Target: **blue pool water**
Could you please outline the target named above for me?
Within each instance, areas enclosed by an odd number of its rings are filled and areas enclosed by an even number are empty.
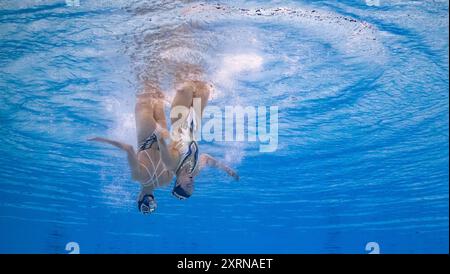
[[[80,0],[80,5],[70,6],[63,1],[0,1],[0,253],[64,253],[67,242],[78,242],[81,253],[366,253],[367,242],[377,242],[382,253],[449,253],[449,88],[448,1],[349,0],[343,1],[223,1],[223,9],[193,1],[106,1]],[[91,136],[105,136],[136,145],[133,111],[136,94],[145,80],[158,79],[169,97],[173,96],[171,66],[178,60],[202,64],[207,78],[217,87],[209,105],[279,106],[279,130],[278,149],[271,153],[260,153],[256,142],[201,142],[201,149],[225,161],[239,172],[241,179],[235,183],[218,171],[209,169],[197,179],[195,194],[188,201],[179,201],[170,196],[170,188],[157,190],[158,209],[152,216],[143,216],[137,211],[135,200],[140,187],[131,181],[125,155],[117,149],[85,141]]]

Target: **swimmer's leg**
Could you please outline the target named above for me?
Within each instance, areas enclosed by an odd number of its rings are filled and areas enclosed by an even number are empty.
[[[184,85],[184,86],[177,90],[171,106],[171,110],[176,107],[178,106],[182,106],[188,109],[192,106],[193,102],[194,91],[194,87],[191,85]],[[180,117],[171,117],[171,123],[174,124],[179,118]]]
[[[137,138],[138,144],[140,144],[146,140],[151,134],[153,134],[157,126],[157,123],[154,114],[155,108],[156,102],[157,104],[158,99],[154,97],[151,93],[143,93],[138,95],[135,107],[135,118],[136,122]]]
[[[154,118],[157,124],[158,124],[165,130],[163,133],[163,138],[168,138],[169,136],[166,117],[164,110],[164,100],[160,99],[155,102],[153,112],[154,110]]]
[[[201,100],[201,116],[203,116],[203,112],[205,108],[207,105],[212,87],[212,86],[202,81],[197,81],[195,82],[196,88],[194,92],[193,97],[194,98],[200,98]]]
[[[211,88],[212,87],[205,82],[201,81],[190,81],[176,91],[176,94],[173,100],[171,108],[178,106],[182,106],[188,109],[193,105],[193,99],[198,98],[201,100],[201,115],[203,115],[203,112],[208,102]],[[179,119],[177,117],[171,117],[172,124]]]

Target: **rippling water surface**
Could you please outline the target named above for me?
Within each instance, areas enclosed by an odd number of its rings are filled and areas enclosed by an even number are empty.
[[[66,243],[78,242],[82,253],[201,253],[209,252],[274,253],[365,253],[366,242],[378,242],[382,253],[448,253],[449,183],[449,92],[448,1],[380,1],[380,6],[369,5],[364,1],[225,1],[219,6],[197,1],[80,1],[80,6],[70,7],[63,1],[19,1],[1,0],[0,8],[0,252],[65,253]],[[116,149],[87,142],[94,135],[107,136],[135,145],[134,110],[135,97],[145,82],[158,81],[169,99],[173,94],[173,70],[180,62],[201,65],[216,88],[210,105],[279,106],[279,146],[275,153],[260,153],[256,143],[230,142],[201,143],[202,150],[222,159],[239,171],[242,180],[233,183],[219,171],[209,170],[197,179],[195,196],[183,203],[170,196],[170,188],[156,191],[159,206],[154,215],[144,217],[137,212],[135,202],[139,187],[131,181],[125,155]]]

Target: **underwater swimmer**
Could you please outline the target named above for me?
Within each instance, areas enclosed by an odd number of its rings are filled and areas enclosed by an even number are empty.
[[[193,137],[196,129],[196,114],[192,104],[195,98],[202,100],[200,114],[202,114],[208,100],[210,87],[203,81],[185,81],[177,91],[172,104],[172,108],[187,107],[189,115],[172,120],[173,130],[171,135],[168,130],[164,109],[164,95],[158,89],[150,88],[139,95],[136,102],[135,111],[138,145],[138,149],[136,153],[132,145],[127,144],[101,137],[96,137],[88,140],[106,143],[119,148],[126,152],[133,180],[140,182],[141,188],[137,203],[139,211],[145,214],[153,213],[157,206],[154,191],[157,188],[169,185],[172,180],[176,175],[175,185],[171,194],[180,199],[186,199],[192,195],[194,188],[194,179],[202,169],[208,166],[219,168],[237,180],[240,178],[234,170],[207,154],[199,154],[198,145]],[[172,140],[168,145],[165,139]]]
[[[119,148],[126,152],[133,180],[139,182],[141,186],[141,190],[138,197],[138,210],[144,214],[153,212],[157,206],[154,194],[154,189],[170,184],[173,177],[173,173],[167,169],[161,160],[159,149],[156,140],[157,136],[162,137],[169,137],[164,111],[164,96],[159,90],[152,87],[148,87],[142,93],[138,95],[135,107],[135,114],[137,135],[138,147],[137,153],[131,145],[100,137],[89,139],[91,141],[103,142]]]
[[[204,167],[209,166],[218,168],[224,171],[238,181],[239,177],[234,170],[207,154],[203,154],[199,156],[198,145],[194,138],[197,130],[198,121],[202,116],[210,95],[211,86],[205,82],[200,80],[190,80],[182,83],[177,92],[172,103],[171,121],[172,123],[172,132],[171,136],[174,141],[172,145],[175,149],[175,153],[170,153],[165,144],[164,139],[160,138],[158,144],[160,145],[162,158],[165,163],[176,174],[176,181],[172,194],[179,199],[185,199],[190,197],[193,192],[194,179]],[[178,115],[172,116],[176,108],[184,110],[184,114],[180,119]],[[194,109],[194,100],[198,100],[200,109]]]

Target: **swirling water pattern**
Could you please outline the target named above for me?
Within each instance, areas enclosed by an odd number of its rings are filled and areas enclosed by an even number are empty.
[[[366,5],[375,1],[225,1],[220,5],[196,1],[80,1],[80,6],[69,6],[63,1],[6,1],[0,2],[0,244],[0,252],[67,253],[64,249],[68,242],[78,242],[82,253],[202,253],[206,252],[277,253],[365,253],[366,242],[378,242],[382,253],[448,253],[449,108],[448,1],[380,1],[380,6]],[[239,171],[242,180],[233,183],[218,171],[208,170],[197,180],[195,196],[184,202],[175,200],[168,189],[156,191],[159,208],[152,216],[140,216],[134,203],[139,188],[130,178],[125,156],[116,149],[86,142],[93,135],[107,136],[135,145],[133,108],[135,97],[145,80],[159,80],[168,97],[173,96],[171,68],[179,61],[200,64],[216,88],[210,105],[279,106],[279,146],[275,153],[260,153],[256,143],[218,142],[201,144],[202,150],[221,158]]]

